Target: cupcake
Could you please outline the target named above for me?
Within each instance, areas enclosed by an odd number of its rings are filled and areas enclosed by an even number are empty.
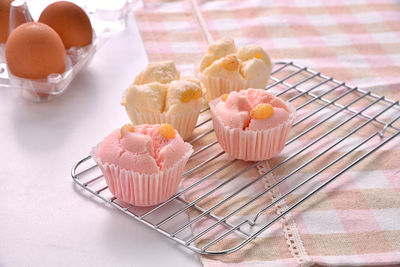
[[[252,161],[265,160],[273,157],[281,152],[284,148],[286,139],[295,118],[295,109],[288,103],[268,93],[262,89],[249,89],[238,92],[231,92],[229,95],[225,94],[209,103],[215,132],[217,139],[221,146],[227,153],[235,158],[247,161]]]
[[[125,108],[130,119],[133,124],[152,124],[169,123],[179,132],[183,139],[190,137],[196,125],[202,104],[202,92],[200,82],[193,77],[185,77],[181,78],[180,75],[172,61],[151,62],[136,78],[133,84],[125,90],[121,103]]]
[[[209,101],[220,96],[225,93],[229,93],[232,91],[237,91],[248,88],[257,88],[264,89],[269,81],[272,68],[272,64],[269,56],[262,48],[256,45],[250,45],[243,47],[238,50],[233,40],[229,39],[221,39],[209,45],[207,52],[200,64],[200,79],[206,90],[205,98]]]
[[[126,124],[120,129],[115,130],[93,149],[91,154],[103,173],[107,184],[112,194],[119,199],[135,206],[150,206],[158,204],[165,201],[175,194],[181,179],[184,168],[193,150],[191,145],[184,142],[177,131],[170,124],[152,125],[144,125],[134,126],[130,124]]]

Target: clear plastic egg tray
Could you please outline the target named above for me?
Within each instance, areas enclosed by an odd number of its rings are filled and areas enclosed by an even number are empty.
[[[5,87],[12,88],[21,97],[37,102],[50,100],[64,92],[70,83],[80,71],[83,68],[91,61],[97,51],[112,34],[119,32],[125,29],[128,16],[133,7],[133,0],[119,0],[115,1],[74,1],[86,11],[91,21],[93,28],[93,40],[90,45],[83,47],[72,47],[66,51],[67,59],[65,72],[61,74],[57,73],[50,74],[46,79],[27,79],[15,76],[8,69],[5,56],[5,44],[0,44],[0,87]],[[38,15],[49,3],[55,1],[29,1],[28,5],[23,1],[16,0],[11,4],[10,15],[10,31],[12,31],[12,22],[13,11],[18,10],[27,13],[26,21],[32,21],[29,10],[35,18],[35,12]]]

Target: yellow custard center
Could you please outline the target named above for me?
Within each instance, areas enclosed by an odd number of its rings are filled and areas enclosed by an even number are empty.
[[[158,130],[161,135],[165,138],[170,139],[175,138],[176,134],[175,129],[169,124],[161,124]]]
[[[261,103],[251,110],[250,114],[251,118],[256,119],[265,119],[273,115],[274,110],[272,106],[270,104],[262,103]]]
[[[192,99],[196,99],[201,98],[202,94],[201,88],[194,89],[190,88],[184,92],[182,93],[181,98],[181,102],[186,103],[192,100]]]
[[[236,56],[234,55],[228,55],[227,57],[226,55],[222,61],[222,66],[225,70],[229,71],[233,71],[239,68],[239,62]]]
[[[123,125],[120,130],[121,133],[121,137],[125,136],[127,132],[133,132],[131,133],[135,132],[135,129],[133,125],[129,123],[126,123],[128,124]]]
[[[261,53],[255,53],[254,56],[254,58],[261,59],[262,57]]]

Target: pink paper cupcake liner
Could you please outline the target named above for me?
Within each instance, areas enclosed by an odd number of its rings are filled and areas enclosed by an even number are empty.
[[[265,89],[270,77],[272,66],[265,73],[260,75],[256,78],[251,80],[235,80],[220,78],[209,76],[204,75],[200,73],[199,77],[206,91],[205,97],[208,102],[224,94],[228,94],[233,91],[239,91],[243,89],[251,88],[260,89]]]
[[[120,168],[114,164],[103,163],[100,158],[96,157],[96,154],[100,144],[93,148],[91,153],[92,157],[102,171],[110,191],[116,198],[135,206],[151,206],[159,204],[167,200],[175,194],[181,180],[184,168],[190,156],[193,152],[193,148],[190,144],[186,143],[187,151],[178,162],[177,162],[171,167],[153,174],[144,174],[137,172]]]
[[[224,151],[235,158],[247,161],[256,161],[269,159],[280,153],[284,148],[287,136],[295,119],[295,108],[289,103],[285,102],[285,103],[289,109],[289,119],[277,127],[264,130],[244,130],[237,128],[232,128],[225,126],[217,115],[215,114],[214,109],[220,99],[216,99],[209,103],[213,122],[213,125],[217,139]]]
[[[179,114],[172,114],[156,112],[147,112],[137,111],[130,107],[126,107],[126,111],[131,121],[134,125],[145,124],[155,124],[168,123],[172,125],[179,133],[184,140],[190,137],[196,125],[199,116],[201,105],[197,105],[200,107],[191,111]]]

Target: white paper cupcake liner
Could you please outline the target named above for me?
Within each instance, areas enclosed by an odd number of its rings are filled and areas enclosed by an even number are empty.
[[[130,107],[126,107],[126,111],[131,121],[134,125],[145,124],[155,124],[168,123],[172,125],[179,133],[184,140],[190,137],[196,125],[199,116],[201,105],[198,105],[198,109],[195,109],[189,112],[178,114],[172,114],[156,112],[147,112],[137,111]]]
[[[284,122],[276,127],[264,130],[244,130],[237,128],[232,128],[225,126],[217,115],[215,114],[214,109],[219,100],[217,99],[209,103],[213,122],[213,125],[217,139],[224,151],[235,158],[247,161],[256,161],[269,159],[280,153],[284,148],[287,136],[295,119],[295,108],[289,103],[285,102],[290,112],[288,120]]]
[[[167,200],[175,194],[181,180],[184,168],[190,156],[193,152],[193,148],[190,144],[186,143],[187,152],[182,157],[182,158],[171,167],[153,174],[144,174],[134,171],[127,170],[119,167],[114,164],[104,163],[96,155],[100,144],[93,148],[91,153],[92,157],[102,171],[110,191],[116,198],[135,206],[151,206],[159,204]]]
[[[258,89],[264,89],[268,83],[270,76],[272,67],[265,72],[257,77],[257,78],[249,80],[237,80],[227,79],[215,77],[204,75],[201,72],[199,75],[200,80],[202,83],[206,91],[205,97],[208,102],[226,93],[228,94],[233,91],[239,91],[243,89],[253,88]]]

